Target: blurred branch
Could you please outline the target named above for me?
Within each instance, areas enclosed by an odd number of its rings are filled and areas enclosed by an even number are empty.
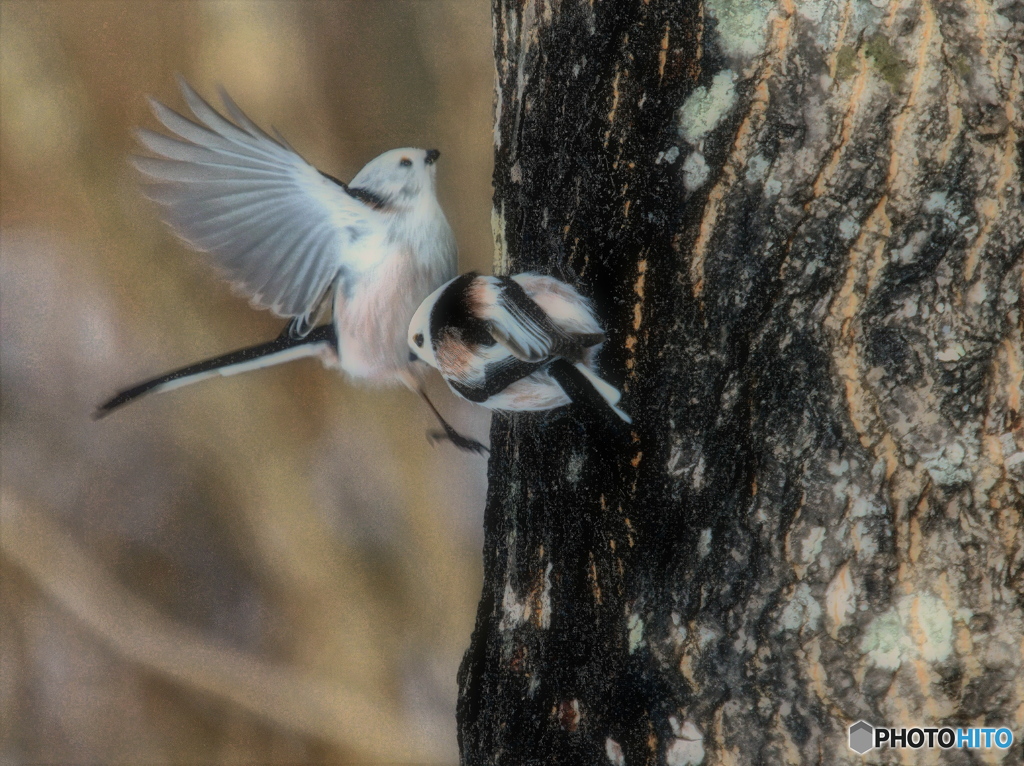
[[[0,554],[24,571],[33,581],[116,653],[180,683],[226,699],[278,725],[311,735],[343,748],[355,756],[394,760],[440,760],[442,751],[422,727],[412,724],[393,709],[351,689],[302,676],[290,669],[274,666],[230,648],[213,645],[201,635],[166,618],[122,587],[96,563],[54,522],[6,492],[0,498]]]

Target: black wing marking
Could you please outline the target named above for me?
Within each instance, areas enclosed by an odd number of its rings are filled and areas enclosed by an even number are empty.
[[[526,362],[511,356],[485,366],[483,378],[470,384],[449,378],[447,382],[455,391],[468,400],[475,403],[482,403],[491,397],[500,393],[514,383],[532,374],[544,366],[545,362]]]
[[[552,356],[552,351],[558,331],[544,312],[515,280],[506,276],[497,278],[501,286],[498,292],[496,311],[489,324],[489,329],[493,337],[519,359],[530,362],[537,362]]]
[[[446,334],[446,328],[453,328],[458,331],[460,340],[472,349],[476,346],[493,346],[495,341],[488,329],[488,323],[473,312],[471,289],[473,283],[479,276],[477,272],[467,272],[451,282],[438,298],[430,313],[430,333],[435,350]]]
[[[582,361],[584,349],[604,341],[603,333],[575,336],[557,327],[539,305],[531,298],[520,284],[510,277],[499,277],[501,288],[497,301],[498,314],[489,324],[489,329],[493,337],[519,359],[530,362],[536,362],[556,357],[564,357],[573,361]]]
[[[347,184],[339,179],[323,171],[318,171],[322,176],[336,184],[352,197],[372,208],[379,211],[388,211],[392,207],[389,201],[382,196],[364,188],[356,187],[351,187]]]

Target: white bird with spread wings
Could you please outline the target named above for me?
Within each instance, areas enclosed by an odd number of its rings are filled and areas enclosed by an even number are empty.
[[[410,361],[406,338],[410,317],[426,296],[457,273],[457,250],[454,237],[435,194],[436,150],[394,149],[374,158],[347,184],[315,169],[279,135],[270,136],[247,117],[222,89],[221,95],[229,120],[212,107],[182,78],[181,89],[194,121],[151,99],[154,114],[174,137],[140,128],[139,142],[158,157],[135,157],[132,162],[149,179],[144,192],[161,206],[166,222],[187,244],[207,254],[212,265],[255,305],[292,320],[278,339],[182,368],[124,390],[98,408],[99,417],[145,394],[170,390],[218,375],[229,375],[310,356],[319,356],[326,366],[339,368],[351,377],[379,384],[401,383],[425,397],[420,369]],[[461,448],[480,451],[483,446],[454,432],[427,399],[450,439]],[[329,299],[333,321],[314,328],[321,306]]]

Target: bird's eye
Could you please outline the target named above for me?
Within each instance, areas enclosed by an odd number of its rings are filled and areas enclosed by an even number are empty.
[[[417,333],[414,337],[414,341],[417,347],[422,348],[424,343],[424,337],[422,333]]]
[[[404,167],[412,167],[412,160],[404,156],[400,161],[400,165]]]

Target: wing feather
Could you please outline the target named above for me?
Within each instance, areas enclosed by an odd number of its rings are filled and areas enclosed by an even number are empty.
[[[560,330],[517,282],[510,278],[492,277],[487,282],[492,299],[487,302],[487,313],[488,327],[492,336],[516,358],[525,362],[536,362],[574,350],[577,345],[569,335]]]
[[[324,292],[344,273],[352,243],[381,226],[382,215],[348,193],[345,187],[324,177],[285,142],[260,129],[221,88],[226,118],[181,78],[180,85],[186,103],[195,119],[190,119],[156,101],[150,100],[155,116],[173,136],[141,128],[136,134],[141,145],[155,156],[131,158],[135,166],[148,179],[143,193],[162,207],[165,220],[178,236],[200,251],[208,252],[212,265],[257,305],[287,317],[308,316],[317,309]]]
[[[251,120],[238,106],[223,86],[218,86],[218,91],[225,108],[228,114],[232,119],[252,136],[267,141],[274,141],[275,139],[270,136]],[[282,137],[278,136],[276,140],[291,151],[295,151]]]

